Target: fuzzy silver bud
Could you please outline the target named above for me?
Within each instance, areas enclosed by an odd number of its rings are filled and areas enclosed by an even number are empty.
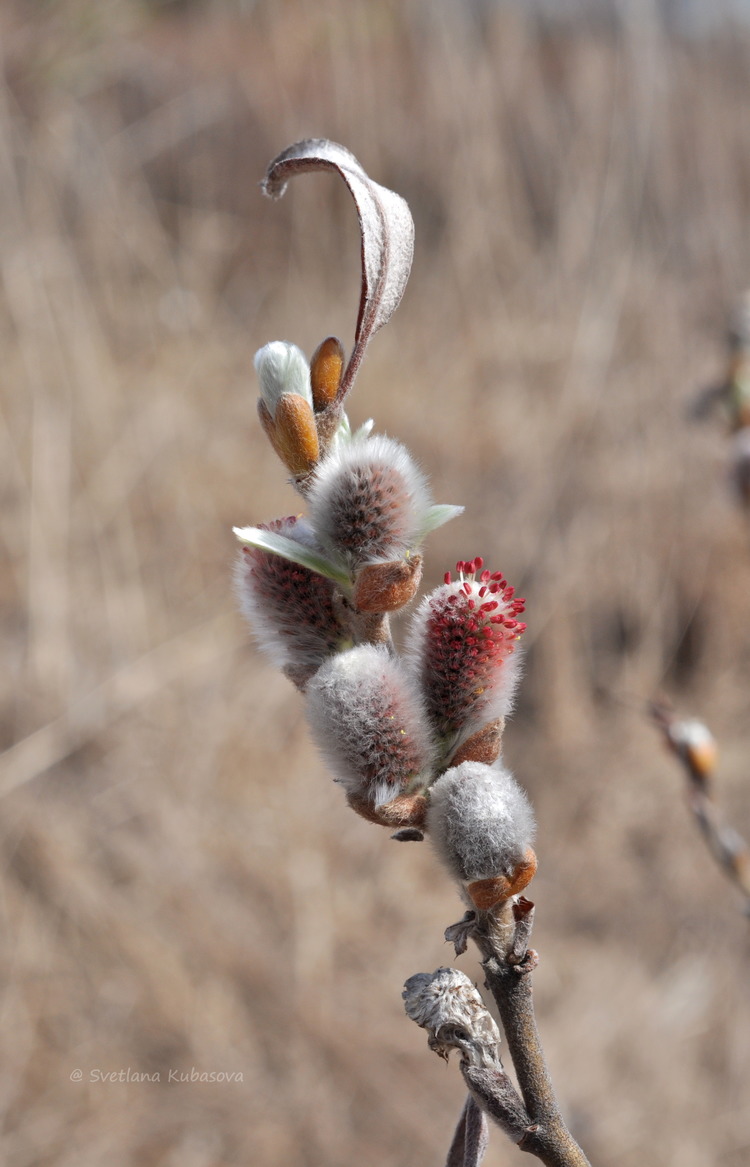
[[[310,381],[310,369],[304,353],[294,344],[284,341],[275,341],[267,344],[257,351],[254,358],[254,364],[260,383],[261,395],[271,415],[275,415],[277,405],[283,394],[293,394],[304,398],[312,407],[312,393]]]
[[[501,766],[468,761],[448,770],[432,785],[426,823],[428,833],[440,858],[461,883],[495,879],[498,875],[510,878],[522,862],[533,839],[535,828],[533,811],[526,795],[510,773]]]

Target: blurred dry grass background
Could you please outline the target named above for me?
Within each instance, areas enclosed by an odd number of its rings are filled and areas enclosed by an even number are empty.
[[[725,313],[750,278],[750,44],[744,35],[687,42],[664,34],[645,9],[619,26],[540,27],[514,10],[355,0],[166,6],[19,1],[2,6],[0,108],[1,608],[5,647],[0,771],[3,935],[0,1011],[2,1160],[9,1165],[180,1167],[440,1164],[462,1099],[459,1072],[439,1065],[401,1011],[402,980],[451,960],[440,936],[462,909],[426,847],[400,847],[350,813],[309,746],[299,696],[257,656],[233,607],[231,525],[270,519],[298,505],[255,420],[252,354],[267,339],[290,338],[309,351],[331,330],[350,344],[358,292],[356,216],[330,175],[300,180],[279,206],[263,201],[256,186],[268,159],[296,137],[325,134],[350,146],[374,177],[408,197],[418,227],[415,269],[400,312],[371,346],[349,413],[405,440],[431,474],[437,501],[464,502],[468,511],[427,545],[430,582],[457,559],[480,553],[527,594],[530,645],[520,707],[507,736],[507,757],[536,802],[540,822],[536,989],[542,1030],[566,1115],[598,1167],[741,1165],[750,1161],[750,941],[731,891],[704,855],[680,799],[680,778],[639,709],[658,688],[709,720],[723,745],[722,794],[736,825],[748,832],[749,533],[726,490],[722,430],[684,421],[689,395],[721,369]],[[168,1083],[168,1069],[242,1072],[243,1084]],[[92,1070],[160,1073],[162,1082],[90,1082]],[[518,1161],[518,1153],[495,1132],[488,1167]]]

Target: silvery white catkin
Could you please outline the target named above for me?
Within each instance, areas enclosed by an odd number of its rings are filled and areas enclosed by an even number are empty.
[[[238,559],[235,575],[235,587],[242,611],[252,628],[260,647],[278,668],[283,670],[301,687],[329,656],[341,647],[346,634],[339,621],[334,600],[335,585],[329,579],[281,556],[256,548],[245,548]],[[310,525],[303,519],[292,516],[263,525],[265,529],[271,530],[312,549],[318,548]]]
[[[322,546],[330,555],[341,557],[354,569],[367,563],[394,560],[402,557],[416,545],[431,501],[425,477],[401,444],[383,434],[338,445],[318,464],[308,495],[311,521]]]
[[[385,646],[364,645],[339,654],[324,664],[312,679],[307,690],[308,717],[314,737],[329,767],[348,793],[365,798],[375,807],[383,806],[398,795],[419,788],[421,777],[427,775],[433,752],[430,730],[419,693],[406,672]]]
[[[305,355],[297,346],[285,341],[275,341],[267,344],[255,353],[254,364],[260,383],[261,395],[272,416],[282,395],[286,393],[301,396],[312,406],[312,397],[309,366]]]
[[[468,761],[445,772],[431,787],[426,822],[428,833],[441,859],[459,880],[468,882],[512,874],[534,838],[535,827],[533,811],[526,795],[510,773],[500,765],[489,766],[479,762]]]

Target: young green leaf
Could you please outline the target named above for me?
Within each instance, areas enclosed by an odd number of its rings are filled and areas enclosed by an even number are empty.
[[[307,568],[332,580],[348,590],[351,586],[351,580],[345,569],[334,563],[330,559],[298,542],[275,532],[256,527],[235,528],[232,529],[241,544],[253,547],[276,554]]]

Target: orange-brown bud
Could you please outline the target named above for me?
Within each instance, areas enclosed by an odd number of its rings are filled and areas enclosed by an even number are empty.
[[[360,570],[356,579],[354,594],[354,605],[361,612],[381,613],[395,611],[401,608],[412,599],[418,590],[422,574],[422,555],[415,554],[410,557],[385,563],[367,565]]]
[[[450,760],[450,767],[458,766],[467,761],[481,762],[490,765],[496,761],[500,754],[502,741],[502,735],[505,723],[505,718],[499,718],[490,722],[473,734],[462,743],[458,747]]]
[[[531,881],[537,869],[537,860],[534,850],[529,847],[520,863],[516,867],[509,877],[502,876],[474,881],[466,886],[468,894],[477,909],[487,911],[499,903],[508,899],[522,891]]]
[[[708,780],[712,775],[716,766],[718,755],[718,749],[714,740],[707,740],[700,742],[687,742],[684,748],[685,759],[693,775],[704,781]]]
[[[264,429],[275,451],[290,471],[296,475],[308,474],[318,462],[319,447],[313,412],[307,401],[297,394],[283,393],[279,399],[273,417],[262,398],[258,401],[258,413]]]
[[[321,412],[335,400],[339,387],[344,368],[344,351],[340,341],[332,336],[327,338],[318,346],[310,362],[310,377],[312,396],[315,412]]]
[[[412,827],[420,829],[424,826],[427,804],[425,796],[421,793],[399,795],[388,803],[377,807],[365,798],[350,792],[346,798],[353,810],[368,821],[392,828],[403,828]]]

